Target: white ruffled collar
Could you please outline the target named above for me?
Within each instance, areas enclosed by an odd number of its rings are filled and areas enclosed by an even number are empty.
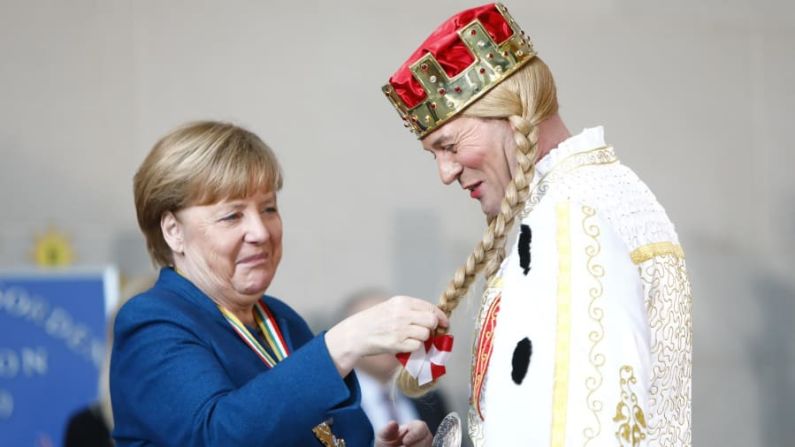
[[[574,154],[605,146],[604,133],[603,125],[591,128],[586,128],[580,134],[572,136],[562,142],[543,157],[536,165],[536,177],[544,175],[550,171],[562,160]]]

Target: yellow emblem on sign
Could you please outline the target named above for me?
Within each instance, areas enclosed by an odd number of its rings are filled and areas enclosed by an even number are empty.
[[[33,255],[37,265],[41,267],[63,267],[71,265],[74,259],[74,252],[71,243],[65,234],[59,232],[51,228],[42,235],[36,237],[36,241]]]

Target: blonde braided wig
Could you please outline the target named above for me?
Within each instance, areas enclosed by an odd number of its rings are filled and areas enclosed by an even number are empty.
[[[504,258],[506,237],[529,195],[529,186],[533,179],[538,137],[538,124],[558,111],[556,89],[549,67],[537,56],[524,67],[508,78],[461,113],[465,116],[493,119],[508,119],[514,131],[515,151],[517,168],[512,179],[506,187],[505,195],[501,203],[499,213],[488,219],[488,225],[482,237],[464,263],[456,272],[439,299],[439,308],[450,316],[467,292],[479,273],[484,270],[488,282],[497,272]],[[408,396],[419,396],[433,388],[435,382],[420,386],[415,378],[402,369],[397,380],[399,388]]]

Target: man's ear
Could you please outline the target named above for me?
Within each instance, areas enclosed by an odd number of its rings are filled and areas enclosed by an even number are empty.
[[[177,219],[173,212],[167,211],[161,218],[161,231],[166,242],[174,253],[184,253],[184,237],[182,225]]]

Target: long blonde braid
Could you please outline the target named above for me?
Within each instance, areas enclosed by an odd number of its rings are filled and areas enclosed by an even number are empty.
[[[537,124],[558,111],[554,82],[548,68],[537,56],[533,61],[496,87],[461,114],[466,116],[507,119],[514,130],[515,152],[517,168],[513,177],[507,186],[498,214],[490,218],[483,236],[465,262],[455,273],[448,286],[439,299],[439,308],[450,316],[467,292],[479,273],[484,269],[487,280],[497,273],[505,255],[505,243],[506,237],[529,194],[529,187],[534,175],[534,163],[537,150],[538,135]],[[420,396],[434,387],[435,381],[420,387],[415,377],[402,370],[397,379],[398,387],[408,396]]]

